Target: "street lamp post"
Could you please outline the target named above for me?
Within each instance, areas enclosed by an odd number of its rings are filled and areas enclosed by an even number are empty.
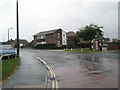
[[[16,15],[17,19],[16,17],[17,21],[17,25],[16,23],[17,27],[17,57],[19,57],[19,21],[18,8],[18,0],[17,0],[16,5]]]
[[[14,28],[9,28],[8,31],[8,42],[9,40],[9,30]]]

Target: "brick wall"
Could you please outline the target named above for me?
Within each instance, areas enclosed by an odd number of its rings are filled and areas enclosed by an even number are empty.
[[[50,44],[51,43],[55,43],[54,38],[54,34],[53,33],[51,34],[47,34],[46,37],[46,43]]]
[[[120,44],[111,44],[113,43],[109,44],[108,48],[106,49],[111,50],[120,50]]]
[[[55,39],[57,45],[57,41],[60,41],[60,45],[62,45],[62,30],[60,29],[56,31],[55,34]],[[59,37],[58,35],[59,32]]]

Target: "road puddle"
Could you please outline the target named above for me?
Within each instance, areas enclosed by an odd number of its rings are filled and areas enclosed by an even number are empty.
[[[86,72],[90,75],[96,75],[94,76],[99,75],[100,78],[100,75],[103,75],[103,65],[101,59],[100,61],[98,57],[85,56],[85,58],[84,56],[82,60],[81,58],[80,65],[81,66],[83,66],[81,67],[85,69],[85,73]]]
[[[60,82],[59,82],[61,87],[64,88],[113,88],[118,87],[118,78],[117,74],[118,76],[117,63],[113,61],[115,60],[104,58],[100,58],[96,57],[86,56],[77,55],[78,62],[77,60],[75,60],[79,63],[78,64],[74,64],[70,66],[65,66],[58,69],[57,70],[57,75],[59,75]]]

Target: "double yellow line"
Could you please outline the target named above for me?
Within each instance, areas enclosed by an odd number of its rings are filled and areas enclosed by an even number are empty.
[[[36,57],[37,59],[45,65],[50,73],[50,77],[52,82],[52,90],[56,90],[55,89],[57,90],[58,88],[58,81],[56,79],[56,75],[52,67],[46,62],[45,61],[38,57]]]

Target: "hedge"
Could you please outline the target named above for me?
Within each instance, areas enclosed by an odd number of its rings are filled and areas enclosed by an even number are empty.
[[[54,44],[39,44],[34,48],[41,49],[56,49],[58,47]]]

